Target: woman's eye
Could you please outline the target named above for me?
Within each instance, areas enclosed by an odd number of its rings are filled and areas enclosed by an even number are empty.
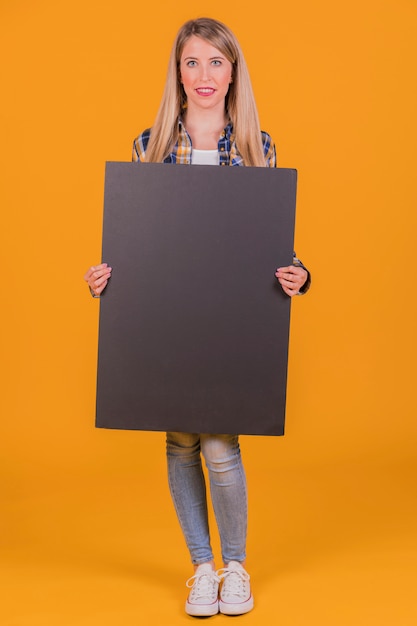
[[[187,66],[189,67],[193,67],[197,65],[196,61],[192,60],[191,60],[187,62]]]
[[[213,60],[212,63],[213,65],[217,66],[221,65],[221,61],[219,60]]]

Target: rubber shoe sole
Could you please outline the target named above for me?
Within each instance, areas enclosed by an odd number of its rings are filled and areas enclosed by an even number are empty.
[[[228,615],[239,615],[244,614],[252,610],[254,606],[254,599],[251,595],[250,598],[244,602],[238,603],[231,603],[225,602],[221,600],[219,602],[219,609],[221,614]]]
[[[197,617],[212,616],[218,614],[219,610],[219,604],[218,600],[211,604],[200,604],[194,603],[196,604],[190,603],[187,599],[185,606],[185,610],[188,615]]]

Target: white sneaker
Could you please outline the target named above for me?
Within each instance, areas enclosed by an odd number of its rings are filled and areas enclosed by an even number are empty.
[[[239,562],[231,561],[226,568],[219,569],[216,573],[223,582],[220,591],[219,609],[222,614],[229,615],[239,615],[249,612],[254,607],[254,600],[251,592],[250,583],[250,576]]]
[[[186,581],[186,586],[191,589],[185,605],[185,609],[186,613],[192,616],[209,616],[216,615],[219,611],[218,592],[220,579],[212,568],[211,563],[204,563],[199,565],[194,575]]]

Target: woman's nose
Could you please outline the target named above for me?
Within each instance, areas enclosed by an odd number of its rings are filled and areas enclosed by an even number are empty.
[[[200,67],[200,79],[205,81],[209,80],[210,76],[210,66],[205,64],[201,64]]]

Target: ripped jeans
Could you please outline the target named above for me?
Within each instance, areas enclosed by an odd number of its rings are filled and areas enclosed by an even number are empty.
[[[169,485],[179,521],[194,565],[214,560],[210,540],[205,479],[202,468],[201,454],[203,454],[208,471],[211,497],[220,537],[223,561],[226,565],[232,560],[242,562],[246,559],[247,497],[246,481],[240,453],[238,435],[218,435],[169,432],[167,436],[167,456]]]

